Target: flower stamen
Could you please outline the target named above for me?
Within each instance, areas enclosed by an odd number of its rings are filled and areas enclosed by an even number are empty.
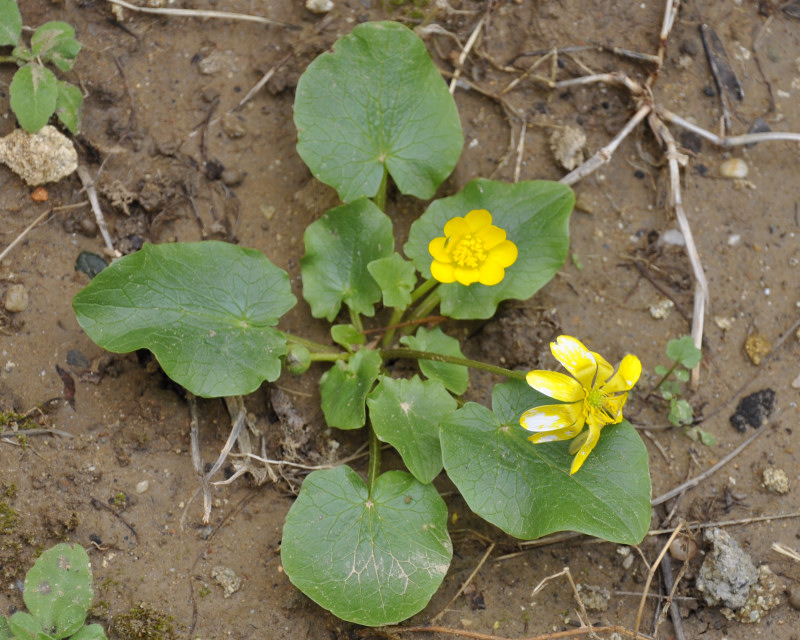
[[[486,259],[486,252],[482,241],[469,234],[462,238],[453,252],[453,259],[458,266],[465,268],[478,268]]]

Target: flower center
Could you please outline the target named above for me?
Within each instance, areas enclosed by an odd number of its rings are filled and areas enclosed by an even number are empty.
[[[452,254],[454,261],[459,267],[466,268],[478,268],[486,259],[486,252],[483,244],[481,240],[467,233],[458,243]]]
[[[586,400],[587,404],[593,409],[597,410],[602,409],[604,404],[605,396],[599,388],[594,388],[587,393]]]

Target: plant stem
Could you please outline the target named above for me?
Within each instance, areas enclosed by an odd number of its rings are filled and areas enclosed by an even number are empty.
[[[377,192],[373,199],[374,204],[379,207],[381,211],[385,212],[386,202],[386,197],[388,178],[388,173],[384,164],[382,178]]]
[[[465,358],[424,351],[403,348],[379,349],[380,356],[385,360],[396,358],[423,359],[452,364],[465,366],[490,372],[499,375],[515,379],[522,380],[526,380],[526,373],[522,371],[516,371],[490,364]]]
[[[439,283],[433,278],[429,278],[415,289],[410,295],[411,299],[411,304],[413,304],[420,298],[427,293],[434,287]]]
[[[351,321],[351,323],[356,330],[360,333],[364,332],[363,331],[363,325],[359,314],[351,309],[349,309]]]
[[[380,474],[381,462],[381,444],[371,425],[369,428],[369,461],[367,481],[367,485],[368,491],[371,497],[375,481]]]
[[[409,317],[409,321],[411,322],[419,320],[431,314],[431,313],[440,303],[440,299],[438,287],[432,289],[428,295],[419,305]],[[404,334],[408,334],[413,329],[413,325],[404,328]]]
[[[334,347],[320,343],[282,331],[281,332],[288,341],[308,347],[311,350],[318,353],[326,353],[335,354],[340,357],[347,357],[348,354]]]
[[[676,360],[671,367],[653,388],[648,395],[650,395],[656,392],[670,376],[680,363]]]
[[[322,353],[318,352],[310,352],[310,358],[311,362],[334,362],[340,360],[348,360],[351,354],[345,352],[333,353],[326,352]]]
[[[396,330],[396,325],[400,324],[404,313],[404,309],[395,308],[389,322],[388,326],[390,327],[385,333],[381,342],[382,347],[387,348],[391,343],[394,337]]]

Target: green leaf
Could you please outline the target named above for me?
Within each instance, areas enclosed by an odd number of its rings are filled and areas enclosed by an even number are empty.
[[[364,333],[358,330],[351,324],[345,325],[333,325],[331,328],[331,336],[333,341],[352,352],[354,346],[362,345],[366,343],[366,337]]]
[[[36,63],[29,63],[18,69],[13,78],[10,87],[10,101],[12,109],[21,127],[30,133],[35,133],[45,126],[54,112],[58,96],[58,82],[54,74],[44,67]]]
[[[303,483],[299,496],[287,515],[283,531],[281,558],[284,569],[293,584],[318,604],[342,619],[362,625],[375,626],[398,623],[423,609],[444,578],[452,558],[452,547],[446,528],[447,507],[434,486],[420,483],[409,474],[397,471],[384,473],[376,479],[371,495],[361,478],[349,467],[343,466],[334,469],[312,472]]]
[[[361,196],[374,197],[387,169],[402,193],[430,199],[439,185],[453,171],[463,145],[463,137],[455,103],[420,38],[397,22],[377,22],[359,25],[335,43],[333,52],[322,54],[311,63],[298,82],[295,101],[294,118],[298,133],[298,153],[318,179],[336,189],[343,202],[351,201]]]
[[[666,349],[666,353],[669,358],[678,362],[687,369],[692,369],[700,362],[702,355],[701,350],[696,347],[691,336],[683,336],[682,338],[670,340],[667,345]]]
[[[58,81],[58,97],[56,103],[55,112],[58,118],[67,129],[75,135],[79,134],[83,100],[83,96],[79,88],[66,82]]]
[[[50,630],[54,637],[63,638],[77,631],[83,624],[93,599],[92,586],[92,578],[89,559],[85,549],[79,545],[59,544],[45,551],[37,560],[26,576],[23,599],[29,611],[36,619],[43,629]]]
[[[14,640],[14,636],[12,633],[8,623],[8,619],[4,616],[0,616],[0,640]]]
[[[441,450],[439,440],[439,424],[456,410],[457,403],[438,380],[421,380],[416,376],[410,379],[396,379],[382,375],[379,384],[367,399],[372,426],[379,440],[391,444],[400,454],[405,464],[416,479],[425,484],[430,483],[442,470]]]
[[[372,261],[366,267],[381,289],[385,306],[405,310],[411,302],[411,293],[417,282],[416,270],[413,264],[403,259],[398,253],[394,252],[390,256]]]
[[[281,358],[287,351],[285,335],[271,327],[297,302],[291,291],[287,273],[274,265],[258,251],[220,242],[207,242],[145,245],[139,252],[123,257],[98,274],[73,300],[73,306],[79,323],[93,341],[109,351],[120,353],[146,348],[152,351],[168,376],[197,396],[212,397],[249,394],[265,380],[273,381],[280,375]]]
[[[318,220],[307,227],[304,236],[306,252],[301,261],[304,297],[311,306],[312,315],[317,318],[323,317],[330,321],[334,320],[343,302],[354,312],[368,316],[374,315],[374,304],[380,300],[381,290],[366,268],[371,261],[390,255],[395,247],[391,220],[370,201],[364,198],[330,210]]]
[[[347,430],[360,428],[366,423],[365,399],[378,375],[382,361],[379,352],[368,349],[362,349],[354,354],[347,362],[338,359],[331,368],[320,378],[321,407],[329,426]]]
[[[670,411],[668,417],[669,422],[675,426],[680,426],[690,424],[693,419],[693,408],[686,400],[674,398],[670,398]]]
[[[534,539],[555,531],[573,530],[623,544],[637,544],[644,538],[650,523],[650,482],[647,451],[635,430],[625,421],[617,425],[606,426],[596,447],[575,475],[568,475],[572,459],[567,441],[533,445],[527,438],[531,434],[518,425],[519,415],[528,408],[552,401],[533,391],[528,395],[523,381],[512,381],[494,387],[493,399],[494,413],[476,403],[468,403],[441,425],[440,434],[444,467],[472,510],[478,515],[518,538]]]
[[[51,640],[51,638],[43,632],[42,625],[35,617],[26,612],[17,611],[8,620],[9,629],[14,635],[15,640]]]
[[[16,0],[0,0],[0,46],[16,45],[21,37],[22,25],[22,18]]]
[[[52,21],[39,26],[31,38],[31,50],[33,55],[41,58],[45,62],[50,62],[63,71],[71,70],[77,55],[81,48],[81,44],[75,38],[75,32],[72,26],[65,22],[57,21]]]
[[[676,368],[673,372],[673,374],[678,381],[685,383],[689,380],[690,372],[684,369],[680,368]]]
[[[101,625],[97,624],[92,624],[86,626],[79,630],[76,634],[72,636],[70,640],[106,640],[106,635]]]
[[[430,265],[432,260],[427,248],[431,240],[443,236],[445,223],[455,217],[463,217],[473,209],[486,209],[493,215],[493,225],[506,230],[508,239],[518,246],[519,255],[515,263],[505,270],[505,277],[498,285],[488,286],[477,283],[469,286],[453,283],[440,285],[441,312],[450,317],[462,319],[482,319],[491,317],[501,301],[508,299],[527,300],[552,278],[566,260],[569,244],[569,220],[574,202],[574,194],[569,187],[556,182],[530,181],[509,184],[483,179],[477,179],[468,183],[463,190],[454,196],[434,201],[425,212],[411,227],[408,241],[404,247],[405,254],[411,259],[424,278],[431,277]]]
[[[405,336],[400,339],[401,343],[412,349],[464,358],[458,340],[443,333],[441,329],[437,327],[431,330],[419,326],[415,336]],[[469,369],[465,366],[451,364],[422,359],[418,359],[418,364],[423,374],[428,378],[440,380],[452,393],[460,395],[466,391],[469,381]]]
[[[656,365],[654,369],[654,373],[659,376],[663,376],[667,374],[668,370],[665,366],[661,365]]]

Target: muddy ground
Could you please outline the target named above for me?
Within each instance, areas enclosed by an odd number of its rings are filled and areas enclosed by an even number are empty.
[[[280,568],[281,527],[299,478],[257,487],[243,479],[215,490],[211,525],[203,526],[189,450],[189,418],[185,399],[145,357],[106,355],[79,330],[69,302],[89,279],[74,268],[81,251],[103,252],[77,175],[49,187],[49,202],[36,203],[22,180],[0,166],[3,247],[48,207],[53,213],[0,264],[0,291],[22,283],[29,298],[26,310],[2,313],[0,400],[4,412],[56,408],[32,418],[70,435],[0,438],[0,557],[2,614],[23,606],[18,585],[37,552],[62,540],[78,542],[90,549],[96,582],[95,618],[116,638],[389,638],[339,621],[296,591]],[[777,344],[800,315],[800,145],[776,141],[725,152],[674,127],[673,131],[690,157],[682,180],[683,196],[711,289],[700,387],[687,397],[718,444],[709,448],[668,427],[665,407],[644,400],[669,339],[688,334],[692,300],[692,274],[683,248],[662,241],[677,224],[667,209],[668,179],[662,153],[649,132],[641,126],[623,143],[609,164],[575,186],[580,206],[571,221],[573,260],[531,301],[503,306],[497,318],[480,326],[452,323],[469,356],[521,368],[554,367],[546,345],[559,332],[575,335],[615,362],[628,350],[640,356],[646,372],[627,413],[646,433],[655,497],[712,466],[746,439],[728,421],[742,397],[764,388],[775,391],[775,421],[731,463],[680,497],[654,510],[653,527],[746,520],[726,528],[758,565],[767,563],[788,589],[800,587],[798,562],[770,550],[774,542],[800,548],[798,401],[800,343],[793,333]],[[258,14],[297,25],[296,29],[247,23],[113,12],[105,0],[23,0],[25,25],[61,18],[73,24],[84,47],[68,79],[85,89],[84,129],[75,142],[97,185],[116,248],[128,253],[146,242],[223,238],[259,249],[290,273],[297,297],[303,228],[336,202],[331,190],[315,183],[296,153],[291,104],[297,77],[311,60],[360,21],[391,18],[416,26],[429,9],[424,2],[338,0],[328,15],[310,14],[300,0],[179,0],[161,5]],[[441,590],[411,623],[422,624],[447,606],[438,623],[453,629],[518,638],[570,630],[577,620],[572,590],[562,576],[532,596],[539,581],[568,567],[586,595],[596,586],[609,596],[589,612],[591,622],[633,628],[645,576],[668,536],[650,535],[630,557],[620,547],[582,537],[529,549],[476,518],[440,478],[452,514],[455,557]],[[439,195],[452,193],[478,175],[513,181],[520,124],[495,96],[548,49],[590,44],[655,54],[663,10],[662,2],[497,0],[463,75],[473,86],[455,91],[466,138],[463,156]],[[775,2],[696,0],[682,4],[655,90],[657,102],[710,130],[719,130],[720,101],[702,46],[699,24],[711,24],[723,43],[744,90],[744,100],[732,102],[732,130],[742,134],[760,116],[776,131],[800,131],[800,21]],[[519,179],[558,179],[566,173],[555,161],[548,142],[554,127],[569,125],[584,130],[590,154],[608,142],[634,112],[626,90],[594,84],[553,92],[527,78],[503,98],[527,120]],[[269,453],[279,458],[294,436],[286,427],[299,416],[307,457],[336,438],[343,456],[359,447],[358,435],[325,432],[312,376],[285,377],[247,400],[252,413],[269,434]],[[697,553],[678,585],[685,638],[797,638],[800,616],[783,593],[777,606],[754,625],[742,625],[697,598],[694,580],[704,553]],[[618,69],[641,81],[653,64],[604,51],[584,50],[560,56],[558,79]],[[204,460],[213,461],[228,434],[229,420],[219,400],[199,403]],[[450,0],[462,13],[442,12],[431,20],[466,41],[488,3]],[[285,328],[322,340],[327,331],[302,301],[283,321]],[[423,211],[426,203],[390,193],[388,211],[402,231]],[[460,47],[446,35],[427,35],[425,39],[440,69],[451,72]],[[0,135],[14,127],[7,90],[13,68],[0,69]],[[758,367],[745,351],[745,340],[756,332],[776,348]],[[750,170],[745,181],[721,179],[718,168],[727,157],[743,158]],[[478,573],[469,594],[449,603],[492,541],[498,545]],[[225,566],[243,579],[229,599],[211,574]],[[768,466],[786,471],[789,492],[780,494],[762,485]],[[64,394],[57,364],[76,380],[74,404],[46,402]],[[270,82],[240,109],[233,109],[264,73],[283,60]],[[677,304],[667,318],[655,319],[649,311],[668,294]],[[485,401],[491,378],[475,375],[473,398]],[[642,630],[651,634],[657,597],[644,610]],[[284,394],[280,412],[268,403],[277,388]],[[669,617],[659,630],[662,638],[676,637]],[[405,633],[402,638],[436,638],[432,633]],[[664,591],[657,576],[649,592]]]

